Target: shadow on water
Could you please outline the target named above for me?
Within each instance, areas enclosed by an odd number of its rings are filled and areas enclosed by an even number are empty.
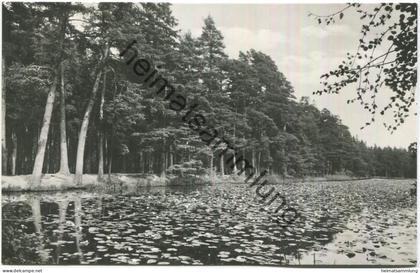
[[[349,217],[360,214],[364,208],[372,205],[389,210],[389,204],[375,203],[382,198],[393,198],[393,208],[410,208],[414,206],[405,194],[405,186],[372,182],[344,184],[340,182],[320,185],[311,184],[287,185],[279,186],[295,206],[299,207],[302,216],[290,228],[284,229],[279,226],[267,208],[261,205],[253,192],[241,185],[230,185],[183,187],[152,187],[126,191],[82,192],[34,193],[3,195],[2,214],[2,260],[4,264],[202,264],[208,265],[241,264],[285,265],[313,264],[307,258],[309,254],[325,251],[325,247],[337,241],[337,235],[346,231]],[[339,255],[351,258],[347,252]]]

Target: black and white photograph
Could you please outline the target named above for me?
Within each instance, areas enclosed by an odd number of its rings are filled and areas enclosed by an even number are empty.
[[[27,273],[55,272],[69,265],[79,265],[85,272],[117,265],[129,267],[137,272],[144,268],[170,266],[218,266],[274,266],[281,270],[285,268],[373,268],[378,272],[397,272],[398,268],[408,268],[406,272],[417,272],[417,66],[417,28],[418,6],[415,2],[308,3],[274,2],[261,3],[139,2],[2,2],[1,135],[2,139],[1,192],[1,258],[2,272],[23,273],[18,266],[29,265]]]

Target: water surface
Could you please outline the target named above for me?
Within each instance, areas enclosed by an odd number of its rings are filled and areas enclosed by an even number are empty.
[[[286,229],[279,225],[280,218],[272,213],[273,208],[264,206],[256,195],[255,190],[243,184],[207,186],[203,187],[145,188],[131,191],[79,192],[46,193],[2,195],[2,260],[4,264],[168,264],[218,265],[233,264],[280,265],[416,265],[416,200],[409,192],[413,182],[405,180],[367,180],[353,181],[284,184],[275,187],[285,196],[288,203],[299,211],[301,217]]]

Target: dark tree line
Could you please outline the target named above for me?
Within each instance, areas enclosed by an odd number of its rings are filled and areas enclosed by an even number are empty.
[[[76,183],[82,183],[82,173],[98,173],[98,179],[103,180],[106,173],[143,173],[164,176],[169,173],[181,176],[209,173],[227,174],[232,171],[218,155],[224,147],[214,151],[207,146],[155,92],[132,77],[119,53],[133,40],[139,41],[135,46],[140,55],[152,60],[155,67],[193,102],[201,105],[199,110],[214,127],[234,144],[259,172],[267,168],[272,173],[284,176],[319,176],[341,173],[363,176],[416,177],[415,157],[406,149],[367,147],[365,143],[354,138],[341,120],[326,109],[319,110],[305,97],[297,102],[292,86],[268,55],[252,49],[246,52],[241,52],[238,59],[229,59],[224,52],[223,37],[211,17],[205,19],[200,37],[196,38],[189,34],[181,35],[169,4],[101,3],[93,7],[67,3],[5,3],[3,7],[3,110],[3,173],[9,175],[32,174],[32,183],[39,186],[41,173],[75,173]]]

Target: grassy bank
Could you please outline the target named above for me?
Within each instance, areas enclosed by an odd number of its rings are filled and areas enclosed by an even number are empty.
[[[129,188],[134,189],[143,187],[166,186],[204,185],[227,183],[243,183],[246,179],[245,175],[240,176],[234,175],[216,175],[212,177],[208,175],[183,177],[168,176],[162,177],[150,174],[128,174],[116,173],[111,175],[111,180],[108,179],[108,175],[104,176],[104,181],[100,182],[97,181],[97,175],[93,174],[85,174],[83,177],[83,185],[76,185],[73,181],[73,175],[51,174],[44,174],[41,180],[41,186],[37,188],[31,188],[30,183],[31,175],[6,176],[2,176],[2,192],[31,191],[56,191],[78,189],[107,188]],[[362,178],[351,177],[343,175],[335,175],[320,177],[306,177],[302,178],[286,177],[286,178],[275,175],[268,175],[263,178],[268,180],[270,184],[293,183],[319,182],[334,181],[358,180]]]
[[[96,174],[83,174],[83,185],[76,185],[73,180],[74,176],[73,174],[68,175],[56,174],[46,174],[41,177],[41,186],[33,189],[30,185],[31,175],[6,176],[2,176],[2,192],[35,191],[56,191],[78,189],[104,188],[111,187],[116,188],[121,187],[134,188],[157,186],[200,184],[211,184],[211,179],[207,176],[191,178],[179,178],[168,176],[164,177],[160,177],[156,175],[146,174],[125,174],[117,173],[115,174],[111,174],[110,181],[108,175],[104,176],[104,180],[99,182]]]
[[[98,183],[96,180],[96,175],[84,175],[83,181],[83,185],[79,186],[73,182],[73,175],[49,174],[44,174],[41,179],[41,183],[40,187],[31,189],[30,185],[31,175],[4,176],[2,176],[2,192],[19,191],[54,191],[61,190],[80,189],[84,189],[88,187],[92,187],[98,185]]]

